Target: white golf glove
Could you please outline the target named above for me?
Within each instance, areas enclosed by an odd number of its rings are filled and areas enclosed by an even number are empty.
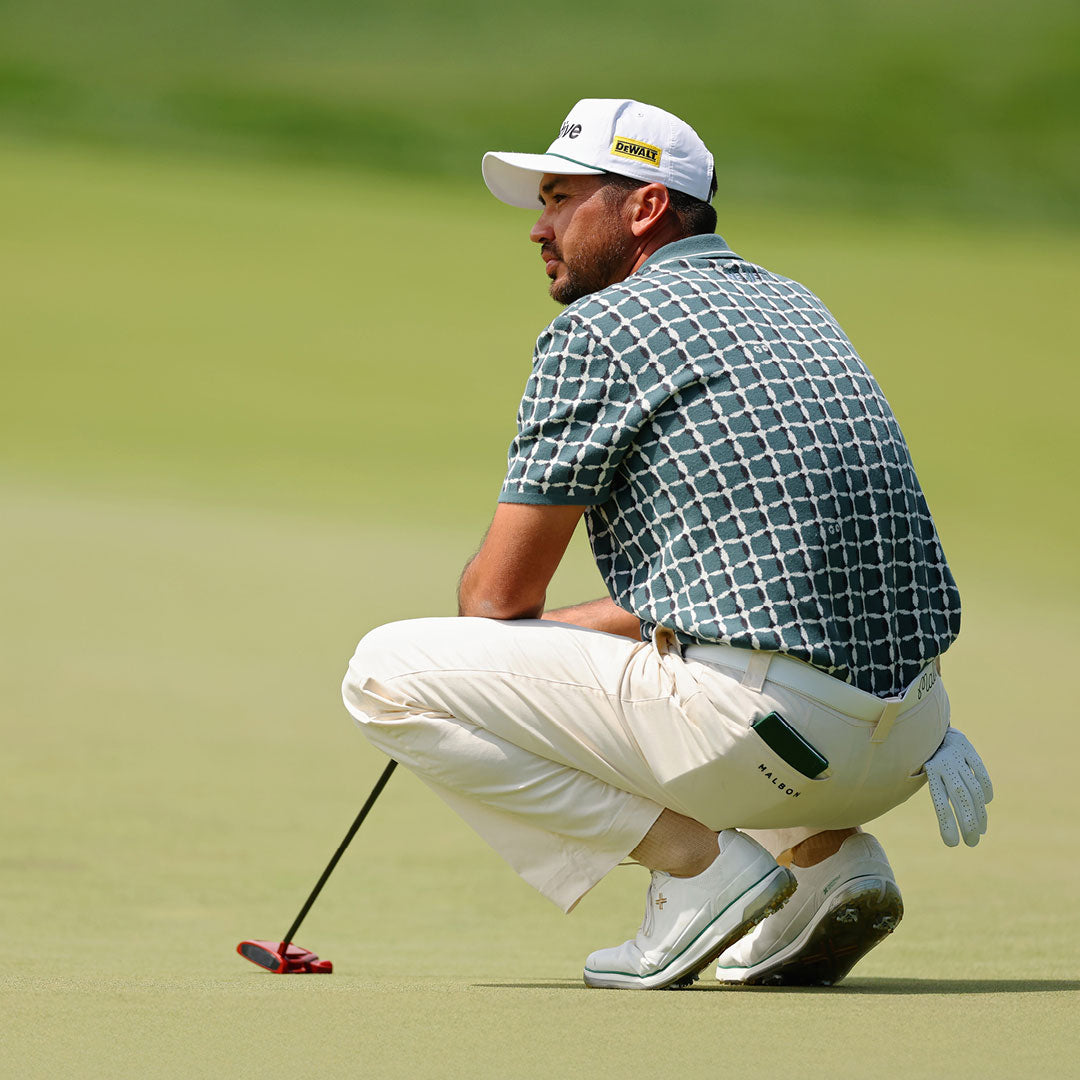
[[[949,727],[941,745],[924,766],[943,841],[949,847],[957,846],[961,834],[968,847],[974,847],[987,829],[986,805],[993,797],[992,783],[983,762],[968,739],[959,730]]]

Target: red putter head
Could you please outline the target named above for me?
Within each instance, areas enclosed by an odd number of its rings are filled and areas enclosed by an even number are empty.
[[[238,953],[258,966],[277,974],[302,973],[332,973],[333,966],[330,960],[320,960],[317,954],[291,943],[283,949],[280,942],[262,940],[248,940],[240,943],[237,947]]]

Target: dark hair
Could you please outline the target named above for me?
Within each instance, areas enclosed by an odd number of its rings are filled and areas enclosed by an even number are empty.
[[[679,222],[684,237],[701,234],[711,234],[715,232],[717,224],[717,213],[710,203],[683,192],[668,188],[670,205]],[[615,173],[605,173],[605,189],[623,195],[644,186],[647,182]],[[715,173],[710,180],[710,197],[715,193],[717,186]]]

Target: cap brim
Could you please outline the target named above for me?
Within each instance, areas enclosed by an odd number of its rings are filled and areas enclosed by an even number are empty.
[[[537,154],[498,152],[489,152],[484,155],[482,166],[483,177],[487,186],[494,196],[506,204],[517,207],[531,209],[538,207],[540,178],[545,174],[572,175],[595,175],[603,173],[603,169],[583,164],[555,154]]]

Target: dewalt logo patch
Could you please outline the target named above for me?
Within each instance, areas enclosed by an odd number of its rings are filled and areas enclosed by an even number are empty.
[[[622,137],[616,136],[611,147],[611,154],[652,165],[659,168],[662,152],[660,148],[646,143]]]

